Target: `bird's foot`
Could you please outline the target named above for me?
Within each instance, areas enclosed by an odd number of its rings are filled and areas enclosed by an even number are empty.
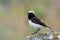
[[[35,36],[35,34],[31,34],[27,37],[31,38]]]

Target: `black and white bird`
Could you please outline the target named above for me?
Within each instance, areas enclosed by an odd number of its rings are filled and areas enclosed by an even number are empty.
[[[47,26],[44,22],[35,16],[35,12],[33,11],[29,11],[28,14],[28,21],[29,25],[37,29],[34,33],[31,34],[35,34],[39,32],[38,31],[42,28],[45,27],[50,30],[51,30],[51,28]]]

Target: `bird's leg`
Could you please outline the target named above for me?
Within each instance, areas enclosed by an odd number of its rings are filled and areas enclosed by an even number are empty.
[[[30,35],[30,37],[34,37],[36,33],[38,33],[40,29],[38,28],[35,32]]]
[[[40,29],[39,28],[33,33],[31,34],[33,35],[39,32]]]

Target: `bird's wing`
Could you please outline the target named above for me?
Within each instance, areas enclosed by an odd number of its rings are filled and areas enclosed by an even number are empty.
[[[41,25],[45,27],[46,27],[48,26],[41,21],[41,20],[36,17],[32,17],[31,20],[33,22],[37,24]]]
[[[47,28],[52,30],[53,33],[54,31],[44,23],[39,19],[37,17],[33,17],[32,16],[31,21],[35,23],[43,26]]]

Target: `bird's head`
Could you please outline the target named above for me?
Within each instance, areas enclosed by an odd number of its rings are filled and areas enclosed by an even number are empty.
[[[30,11],[27,13],[31,14],[35,14],[35,12],[34,11]]]
[[[30,19],[35,16],[35,12],[33,11],[29,11],[28,14],[28,18]]]

